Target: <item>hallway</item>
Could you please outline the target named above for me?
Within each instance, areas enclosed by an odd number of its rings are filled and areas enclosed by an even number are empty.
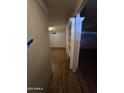
[[[69,68],[69,61],[68,61],[66,56],[66,52],[64,48],[53,48],[51,49],[52,59],[52,67],[53,75],[48,88],[48,93],[82,93],[81,90],[81,89],[78,77],[77,78],[77,73],[72,72]]]
[[[40,91],[42,92],[40,93],[96,93],[96,89],[97,85],[96,82],[96,78],[92,72],[93,71],[91,67],[96,67],[91,64],[93,60],[86,61],[85,58],[91,59],[87,55],[85,56],[81,56],[82,59],[80,61],[79,68],[77,68],[79,50],[80,48],[80,43],[82,27],[82,22],[84,19],[84,17],[81,17],[79,11],[81,12],[82,5],[86,3],[81,0],[77,1],[73,0],[72,2],[65,0],[60,1],[56,0],[51,1],[49,0],[28,0],[27,11],[27,22],[28,20],[27,29],[27,65],[27,87],[28,93],[36,93]],[[68,59],[66,53],[69,56],[70,60]],[[70,70],[71,67],[74,70]],[[50,52],[50,47],[51,49],[51,55]],[[74,72],[76,70],[78,71]]]

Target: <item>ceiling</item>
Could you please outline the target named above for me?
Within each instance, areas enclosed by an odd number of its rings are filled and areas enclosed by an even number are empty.
[[[54,27],[59,30],[65,29],[67,23],[70,16],[72,16],[75,11],[76,8],[79,2],[83,0],[44,0],[44,2],[45,2],[48,9],[48,20],[49,24],[48,22],[49,27]]]

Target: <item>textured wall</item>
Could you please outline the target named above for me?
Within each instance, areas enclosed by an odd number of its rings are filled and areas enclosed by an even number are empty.
[[[33,43],[32,44],[30,47],[27,47],[27,55],[28,59],[27,66],[28,66],[27,73],[27,84],[28,88],[31,87],[42,87],[46,89],[51,75],[51,69],[49,50],[50,51],[49,45],[49,41],[48,24],[48,19],[46,11],[41,6],[38,0],[27,0],[27,18],[27,23],[28,21],[27,27],[28,25],[27,34],[28,40],[32,38],[34,39]],[[28,93],[39,93],[38,91],[28,91]],[[41,93],[43,92],[39,92]]]

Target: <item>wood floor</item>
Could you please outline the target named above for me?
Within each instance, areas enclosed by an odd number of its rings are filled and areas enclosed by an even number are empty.
[[[82,93],[97,93],[97,49],[81,49],[80,51],[79,60],[79,64],[77,72],[79,74],[77,74],[79,78],[80,83],[81,85]]]
[[[46,93],[96,93],[96,91],[94,87],[92,81],[90,86],[90,80],[93,81],[95,81],[91,78],[89,78],[89,77],[85,71],[85,70],[84,68],[82,73],[82,70],[78,70],[77,72],[72,72],[69,68],[69,61],[66,56],[66,52],[64,48],[56,49],[58,48],[53,48],[52,50],[51,48],[52,63],[52,67],[53,75],[49,83],[48,90],[48,92]],[[87,76],[82,76],[85,75]]]

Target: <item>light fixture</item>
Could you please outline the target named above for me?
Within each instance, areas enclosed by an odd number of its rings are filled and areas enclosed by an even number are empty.
[[[55,27],[50,27],[48,28],[50,32],[51,31],[55,30]]]

